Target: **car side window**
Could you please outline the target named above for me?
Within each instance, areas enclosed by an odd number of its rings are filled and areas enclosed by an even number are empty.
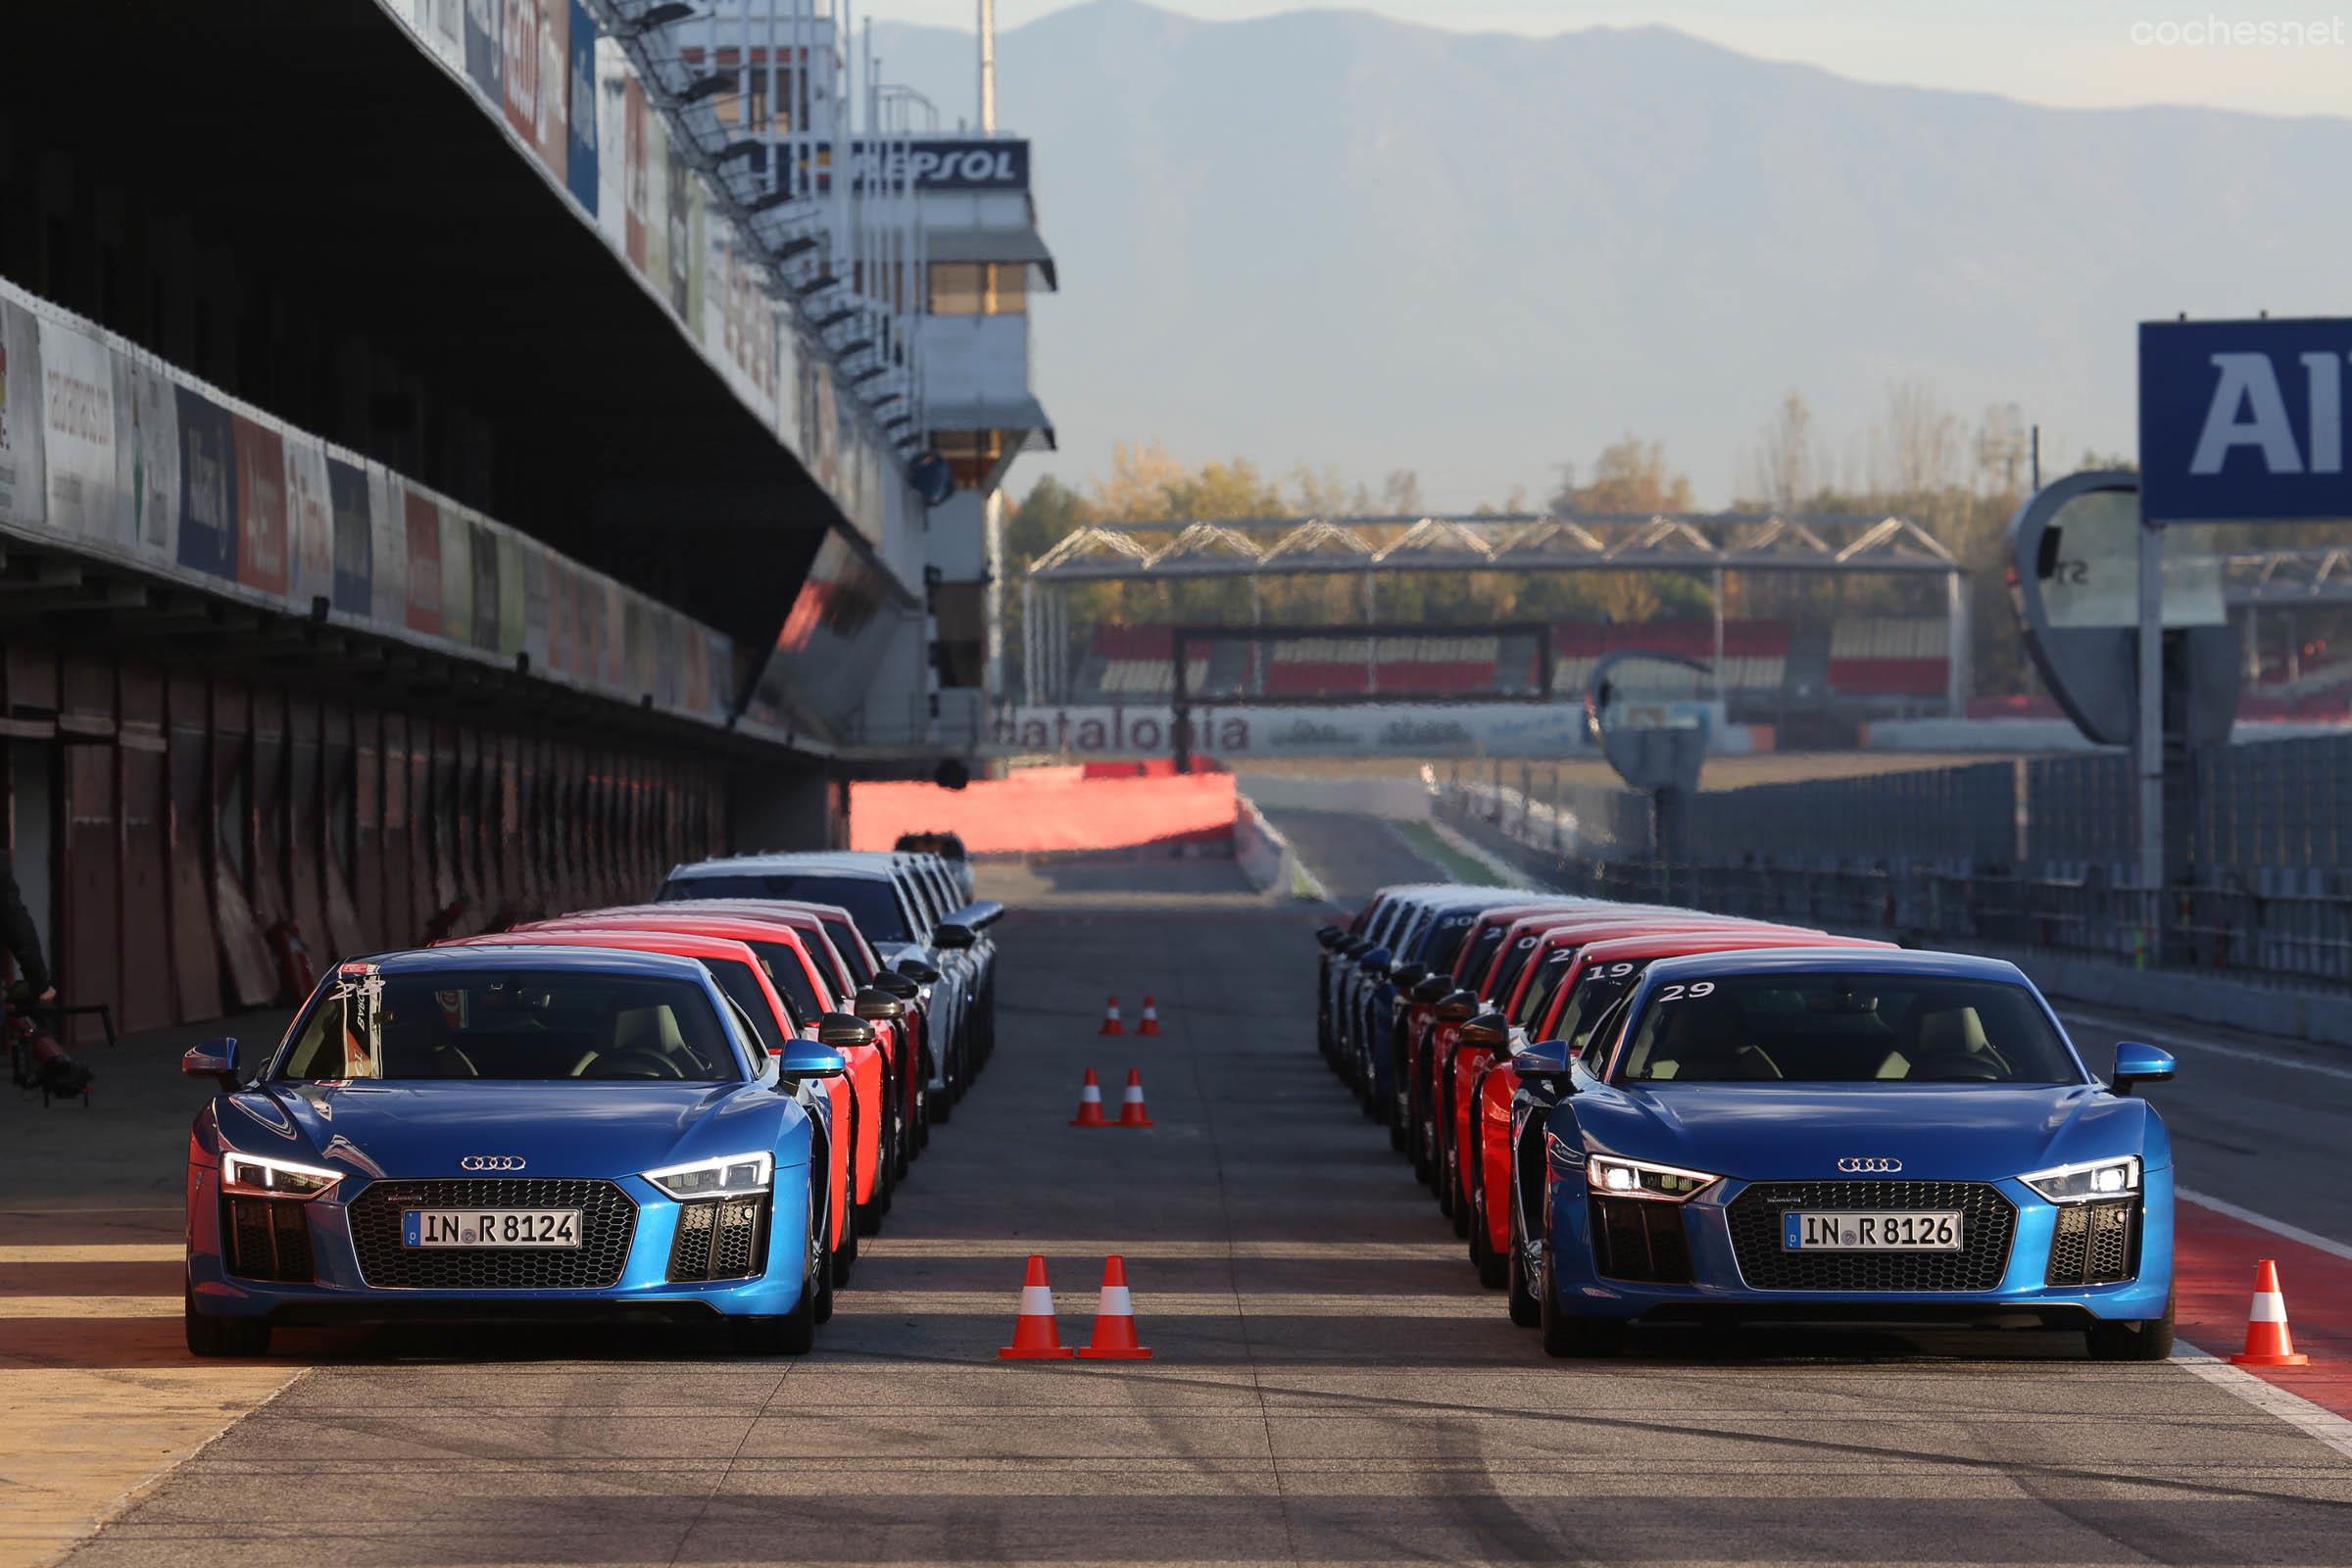
[[[1629,1014],[1632,998],[1630,994],[1619,999],[1602,1011],[1592,1026],[1579,1058],[1592,1073],[1605,1077],[1607,1064],[1618,1043]]]

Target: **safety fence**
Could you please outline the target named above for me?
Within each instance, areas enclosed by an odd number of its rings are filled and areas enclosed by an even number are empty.
[[[1708,792],[1690,804],[1687,857],[1671,866],[1649,858],[1649,801],[1634,792],[1534,778],[1529,789],[1451,773],[1439,784],[1437,809],[1562,891],[1690,904],[1727,912],[1922,941],[2002,945],[2282,981],[2352,984],[2352,739],[2327,738],[2236,746],[2201,759],[2193,884],[2160,891],[2131,884],[2131,775],[2124,758],[2103,756],[1978,764]]]

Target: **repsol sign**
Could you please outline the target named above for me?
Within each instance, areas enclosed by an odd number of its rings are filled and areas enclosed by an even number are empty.
[[[1026,190],[1029,183],[1029,145],[1026,141],[987,140],[855,141],[852,146],[857,190],[900,189],[909,182],[916,191]]]
[[[2151,521],[2239,521],[2352,518],[2352,425],[2347,424],[2347,382],[2352,380],[2352,319],[2299,319],[2142,323],[2139,338],[2139,423],[2142,514]]]

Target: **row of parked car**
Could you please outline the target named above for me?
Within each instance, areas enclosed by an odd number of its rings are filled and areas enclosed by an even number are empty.
[[[1631,1323],[1787,1319],[2082,1328],[2094,1358],[2161,1359],[2172,1348],[2172,1156],[2164,1124],[2133,1088],[2173,1076],[2168,1053],[2122,1042],[2107,1083],[2092,1075],[2046,1001],[2013,964],[1692,909],[1447,884],[1384,888],[1349,924],[1322,927],[1316,1023],[1321,1050],[1450,1217],[1484,1285],[1507,1292],[1508,1313],[1561,1356],[1614,1350]]]
[[[188,1173],[187,1345],[197,1354],[260,1354],[278,1325],[602,1317],[726,1323],[747,1349],[805,1351],[935,1127],[947,1121],[994,1048],[996,902],[976,900],[963,858],[925,848],[883,854],[795,854],[719,858],[677,867],[645,904],[573,912],[420,949],[345,960],[311,994],[276,1048],[248,1061],[228,1040],[190,1051],[182,1066],[220,1087],[196,1119]]]

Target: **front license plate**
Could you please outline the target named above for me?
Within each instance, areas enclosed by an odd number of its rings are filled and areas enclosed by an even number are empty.
[[[580,1245],[581,1209],[491,1209],[415,1208],[404,1211],[404,1244],[411,1249],[517,1248],[542,1249],[577,1249]]]
[[[1783,1218],[1783,1249],[1789,1250],[1896,1251],[1923,1250],[1959,1250],[1963,1245],[1962,1214],[1948,1211],[1835,1212],[1785,1211]]]

